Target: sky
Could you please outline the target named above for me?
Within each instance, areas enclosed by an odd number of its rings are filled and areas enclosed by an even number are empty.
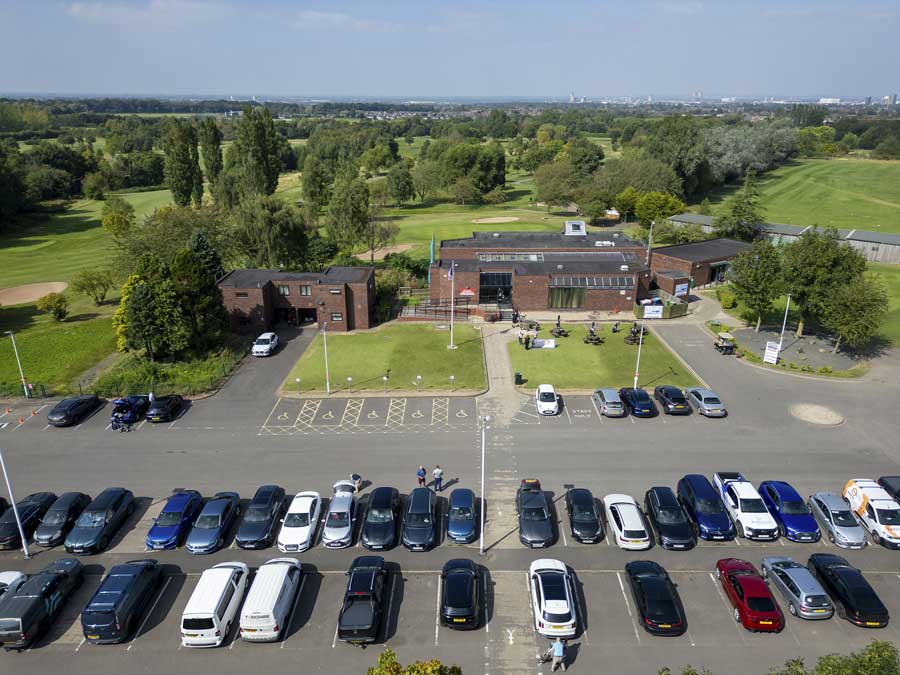
[[[457,96],[547,97],[588,96],[686,96],[699,89],[707,96],[880,96],[900,90],[900,0],[480,0],[318,0],[0,0],[0,93],[310,96],[396,96],[422,99]]]

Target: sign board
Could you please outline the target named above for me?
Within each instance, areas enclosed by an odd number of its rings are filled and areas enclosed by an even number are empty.
[[[779,342],[767,341],[764,358],[764,362],[769,363],[773,365],[777,365],[780,348]]]
[[[682,283],[675,286],[675,291],[674,295],[679,296],[688,295],[690,286],[689,283]]]
[[[556,339],[534,339],[531,344],[531,349],[554,349],[556,346]]]
[[[471,297],[475,296],[475,290],[469,287],[464,287],[466,288],[461,289],[459,293],[460,296],[467,297]]]
[[[643,319],[659,319],[663,318],[663,309],[664,309],[662,305],[649,305],[643,307]]]

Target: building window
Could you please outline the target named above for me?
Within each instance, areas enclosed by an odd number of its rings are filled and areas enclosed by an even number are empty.
[[[278,292],[280,296],[289,296],[290,294],[290,290],[288,285],[279,285],[278,288]]]
[[[329,290],[330,294],[336,295],[340,295],[341,293],[341,289],[339,288],[330,288]]]
[[[309,286],[301,286],[300,289],[301,296],[310,296],[311,294],[311,287]]]
[[[549,307],[552,309],[578,309],[584,307],[586,292],[586,288],[551,288],[549,292]]]
[[[248,293],[246,292],[236,292],[235,295],[236,298],[248,298]]]
[[[335,312],[331,312],[331,321],[339,322],[343,320],[343,318],[342,313]]]

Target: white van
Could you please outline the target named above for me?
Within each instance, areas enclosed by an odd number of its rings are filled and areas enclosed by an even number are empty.
[[[263,564],[258,570],[243,607],[240,620],[240,635],[243,640],[259,642],[277,640],[288,624],[301,583],[301,564],[296,558],[276,558]]]
[[[236,616],[246,589],[249,570],[247,565],[241,562],[225,562],[203,572],[184,610],[181,625],[182,645],[186,647],[215,647],[220,646],[228,634],[230,627]]]

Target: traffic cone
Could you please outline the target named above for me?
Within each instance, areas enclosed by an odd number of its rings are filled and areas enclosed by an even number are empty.
[[[36,414],[36,412],[33,408],[31,411],[31,416],[35,416]]]
[[[6,414],[8,414],[12,413],[13,409],[10,407],[9,406],[6,410]]]
[[[20,416],[18,419],[18,423],[19,425],[24,424],[24,418]]]

